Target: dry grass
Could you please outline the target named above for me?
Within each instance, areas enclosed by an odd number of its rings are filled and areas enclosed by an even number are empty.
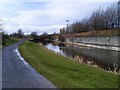
[[[100,31],[92,31],[79,33],[71,34],[65,34],[62,36],[69,37],[74,37],[87,36],[117,36],[115,35],[120,36],[120,30],[102,30]]]

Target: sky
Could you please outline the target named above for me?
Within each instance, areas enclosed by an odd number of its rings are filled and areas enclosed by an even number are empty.
[[[38,32],[36,33],[41,34],[44,32],[51,34],[55,32],[58,33],[60,29],[61,28],[66,27],[66,20],[69,20],[68,24],[71,24],[77,21],[79,21],[83,19],[84,18],[89,18],[92,13],[92,12],[101,7],[102,8],[104,9],[109,6],[118,1],[119,0],[1,0],[0,3],[0,23],[2,23],[4,28],[4,31],[9,34],[10,34],[17,31],[18,29],[22,29],[25,34],[29,34],[32,32]]]

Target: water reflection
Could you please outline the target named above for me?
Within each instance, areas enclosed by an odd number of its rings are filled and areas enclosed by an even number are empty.
[[[52,43],[49,43],[45,45],[47,48],[61,54],[67,57],[74,58],[82,57],[83,59],[83,61],[82,61],[79,59],[77,59],[81,61],[81,62],[92,64],[98,65],[97,66],[107,70],[111,69],[110,70],[114,71],[115,66],[116,67],[120,68],[119,65],[120,67],[120,62],[119,60],[120,56],[120,52],[106,50],[98,49],[91,48],[85,47],[72,46],[74,45],[59,46],[60,45],[56,42]]]
[[[59,53],[63,55],[64,55],[63,51],[61,50],[59,46],[55,46],[52,44],[47,44],[46,47],[51,50],[56,51],[54,52]]]

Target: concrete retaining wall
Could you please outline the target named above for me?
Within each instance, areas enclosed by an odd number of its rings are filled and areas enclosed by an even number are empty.
[[[91,44],[96,45],[109,46],[120,47],[120,36],[109,36],[105,37],[73,37],[75,38],[70,37],[65,40],[68,42],[78,43]]]

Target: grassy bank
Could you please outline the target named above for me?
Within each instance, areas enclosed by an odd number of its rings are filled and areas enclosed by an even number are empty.
[[[85,65],[80,64],[74,61],[59,55],[52,52],[42,46],[38,45],[37,44],[32,42],[27,41],[21,45],[19,49],[20,52],[27,62],[34,67],[37,71],[43,75],[51,81],[57,86],[61,88],[112,88],[118,87],[118,76],[112,73],[109,73],[97,68],[92,67]]]
[[[13,44],[19,41],[20,41],[20,39],[10,38],[8,40],[7,38],[4,46],[3,44],[3,47],[6,46],[12,45]]]
[[[98,37],[104,36],[102,37],[111,36],[120,36],[120,30],[116,30],[118,29],[114,30],[101,30],[95,31],[97,30],[93,31],[83,32],[79,33],[69,34],[63,34],[63,36],[72,37],[78,37],[85,36],[83,37],[92,36],[100,36]]]

